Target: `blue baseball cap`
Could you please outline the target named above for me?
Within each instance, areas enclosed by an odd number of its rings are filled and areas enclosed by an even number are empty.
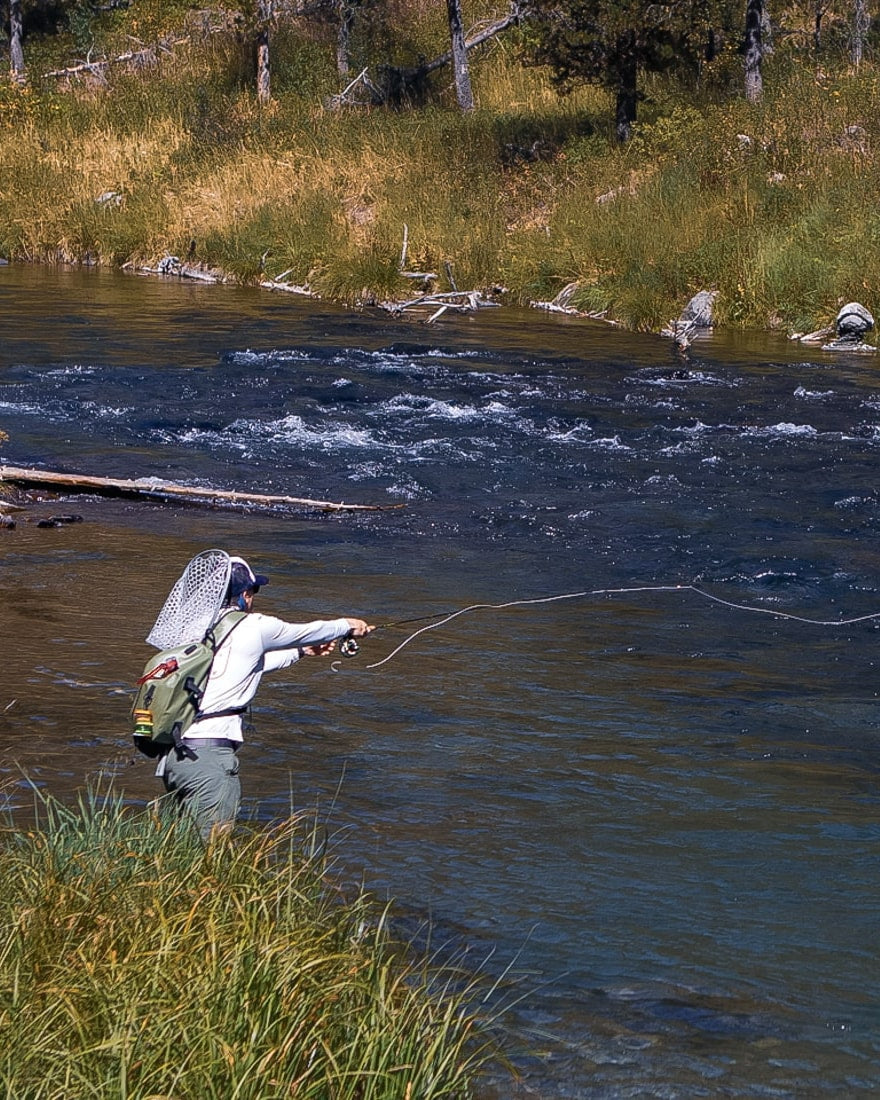
[[[269,583],[269,579],[266,575],[255,573],[243,558],[234,556],[230,558],[232,565],[229,584],[228,597],[236,597],[250,589],[256,590]]]

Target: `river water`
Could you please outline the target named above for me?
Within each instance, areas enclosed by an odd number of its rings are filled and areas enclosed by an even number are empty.
[[[770,337],[711,338],[677,358],[667,342],[569,318],[498,310],[426,324],[245,290],[105,274],[0,268],[0,455],[8,464],[405,507],[365,513],[243,512],[83,498],[37,502],[0,536],[0,630],[3,640],[0,734],[6,802],[25,815],[34,783],[68,799],[87,778],[110,774],[136,805],[156,792],[148,762],[132,763],[127,724],[130,686],[150,652],[143,640],[170,586],[194,552],[216,545],[245,555],[272,578],[259,606],[295,620],[348,612],[380,622],[585,591],[690,585],[735,604],[832,622],[880,612],[877,466],[880,453],[880,396],[875,359],[838,358]],[[506,978],[507,1028],[520,1081],[488,1083],[486,1097],[805,1097],[874,1095],[880,1087],[878,920],[878,619],[826,627],[726,606],[686,590],[627,592],[467,613],[417,637],[382,667],[370,669],[424,623],[378,630],[351,662],[314,661],[263,682],[242,762],[247,814],[264,820],[316,806],[332,835],[340,874],[394,900],[402,928],[431,922],[434,938]],[[84,521],[46,530],[35,521],[62,512]]]

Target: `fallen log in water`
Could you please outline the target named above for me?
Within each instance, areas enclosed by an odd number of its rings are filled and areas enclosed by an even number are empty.
[[[143,478],[134,480],[97,477],[0,465],[0,480],[23,486],[48,488],[75,493],[92,493],[109,496],[142,498],[158,500],[179,500],[183,502],[219,506],[258,507],[274,508],[287,506],[312,508],[324,511],[377,511],[403,508],[404,504],[350,504],[295,497],[286,495],[264,494],[181,485],[156,478]]]

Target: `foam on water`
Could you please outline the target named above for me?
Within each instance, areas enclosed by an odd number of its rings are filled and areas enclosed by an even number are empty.
[[[289,415],[278,420],[266,421],[243,418],[234,420],[228,427],[220,431],[191,429],[182,432],[179,438],[182,442],[192,444],[205,444],[215,447],[227,446],[246,450],[255,455],[259,453],[261,443],[273,447],[279,444],[285,444],[304,449],[335,450],[339,448],[360,449],[375,447],[381,449],[381,445],[369,431],[342,423],[327,423],[308,426],[301,416]]]

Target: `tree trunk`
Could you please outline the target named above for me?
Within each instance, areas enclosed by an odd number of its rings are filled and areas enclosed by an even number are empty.
[[[638,70],[636,52],[635,32],[629,31],[617,39],[617,52],[618,56],[616,96],[615,125],[616,139],[622,144],[630,139],[632,124],[636,121],[637,105],[637,78]]]
[[[337,6],[338,18],[336,46],[337,72],[341,78],[348,77],[350,70],[350,38],[355,16],[354,3],[349,0],[338,0]]]
[[[761,39],[762,59],[772,55],[774,51],[773,42],[773,31],[769,5],[767,0],[764,0],[761,23]]]
[[[24,81],[26,77],[22,40],[23,33],[21,0],[9,0],[9,32],[10,54],[10,71],[14,80],[20,83]]]
[[[268,28],[263,27],[258,31],[256,39],[257,65],[257,96],[260,104],[265,105],[269,103],[271,98],[271,82]]]
[[[870,22],[866,0],[854,0],[854,14],[851,59],[854,66],[859,67],[863,59],[865,42],[867,38]]]
[[[447,11],[451,40],[455,87],[458,104],[463,111],[469,111],[474,109],[474,102],[470,78],[463,26],[460,0],[447,0]]]
[[[261,105],[267,105],[271,99],[270,38],[269,28],[272,15],[272,0],[259,0],[257,7],[257,28],[255,38],[257,99]]]
[[[748,102],[756,102],[761,99],[763,90],[761,68],[763,53],[762,44],[763,0],[747,0],[745,34],[745,95]]]

